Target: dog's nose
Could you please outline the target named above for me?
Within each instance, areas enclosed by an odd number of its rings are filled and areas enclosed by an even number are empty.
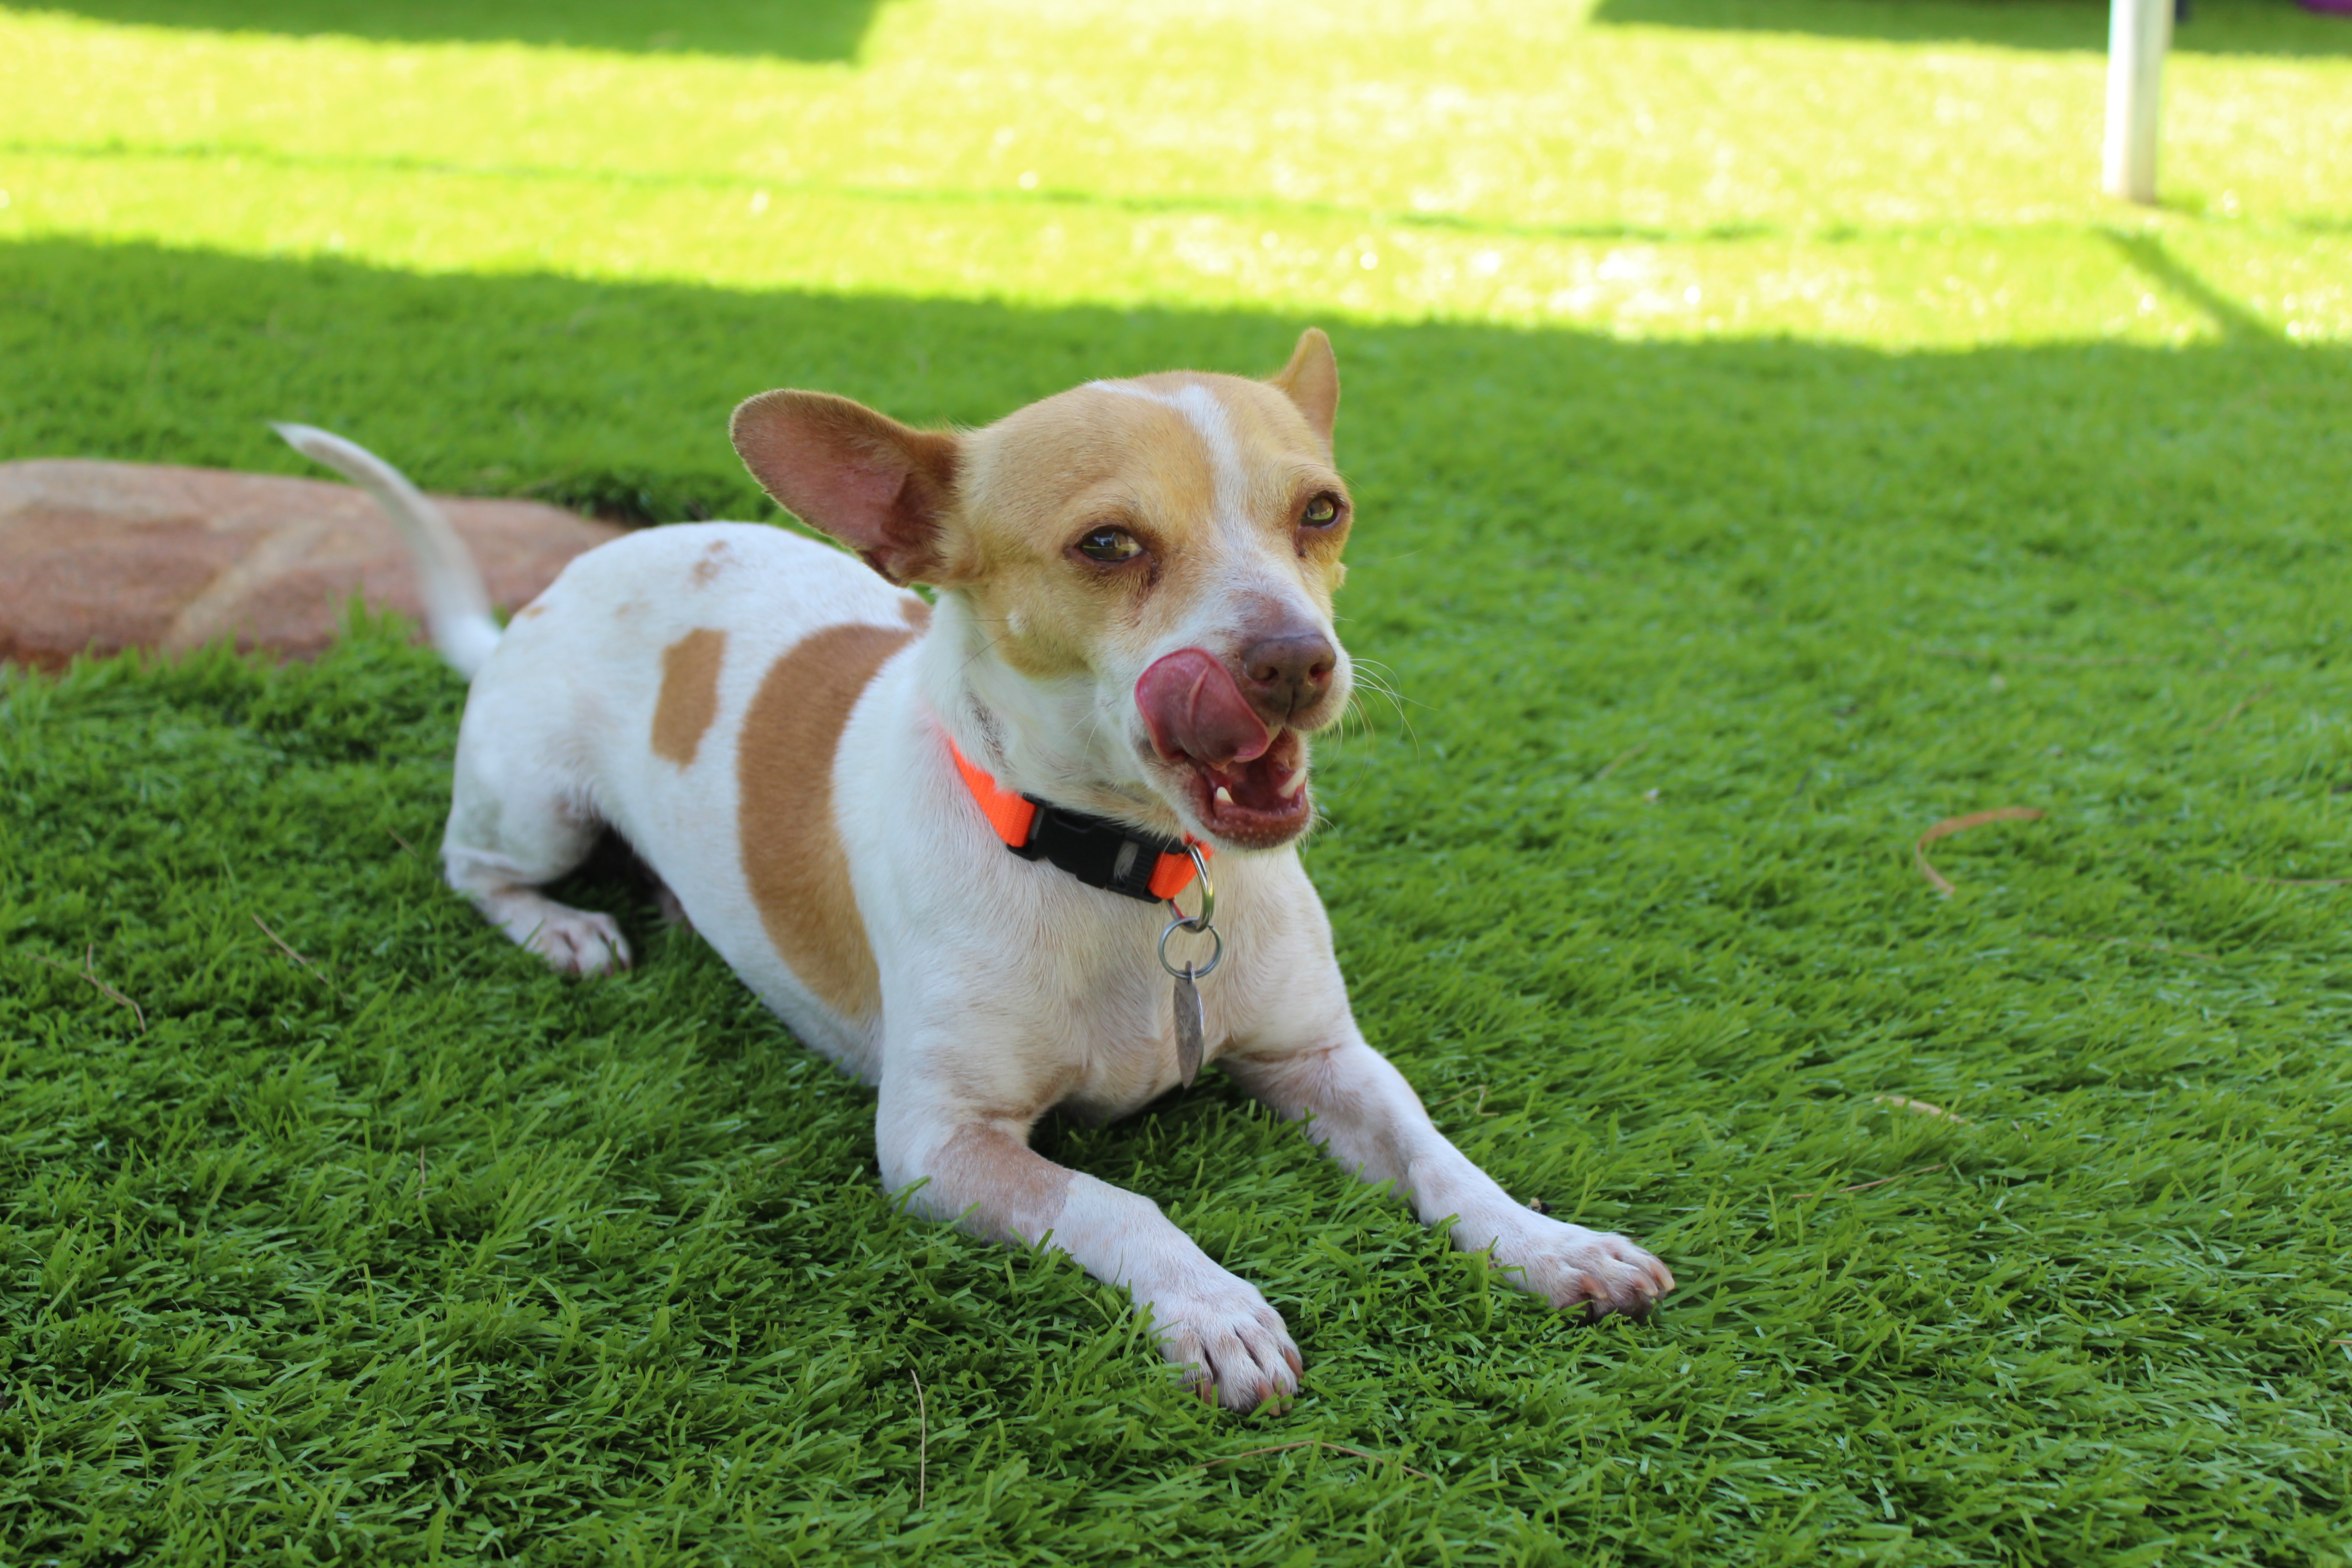
[[[1257,639],[1244,651],[1242,663],[1246,689],[1260,710],[1277,721],[1316,702],[1328,688],[1338,657],[1334,646],[1318,631],[1306,629]]]

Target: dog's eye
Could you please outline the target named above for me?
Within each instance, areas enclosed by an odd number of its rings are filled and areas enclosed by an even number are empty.
[[[1081,553],[1095,561],[1114,564],[1125,562],[1140,553],[1141,547],[1132,535],[1122,530],[1110,527],[1102,527],[1092,531],[1079,540],[1076,547]]]
[[[1326,492],[1318,494],[1307,503],[1302,514],[1303,526],[1319,528],[1330,526],[1339,519],[1339,507],[1336,497]]]

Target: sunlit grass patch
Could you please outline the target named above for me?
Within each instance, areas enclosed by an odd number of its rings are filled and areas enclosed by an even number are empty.
[[[2168,87],[2165,214],[2118,212],[2095,194],[2103,66],[2094,51],[1586,22],[1573,11],[1486,5],[1369,17],[1349,7],[1199,12],[918,1],[878,7],[849,61],[335,33],[217,31],[94,23],[62,12],[0,12],[0,236],[150,239],[266,255],[332,253],[403,268],[557,273],[1061,302],[1311,305],[1374,319],[1454,318],[1613,325],[1632,331],[1794,333],[1891,343],[2195,333],[2195,316],[2151,320],[2117,294],[2096,230],[2117,226],[2179,247],[2225,224],[2227,246],[2294,266],[2328,234],[2352,168],[2352,55],[2184,54]],[[2303,335],[2344,331],[2342,302],[2305,289],[2294,308]],[[2270,14],[2250,1],[2213,6],[2223,26]],[[1823,16],[1870,15],[1856,0],[1813,0]]]

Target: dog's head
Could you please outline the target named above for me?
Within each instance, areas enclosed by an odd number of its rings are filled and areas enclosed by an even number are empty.
[[[1352,679],[1331,618],[1352,507],[1330,450],[1339,385],[1328,339],[1309,328],[1286,369],[1266,382],[1186,372],[1087,384],[969,434],[914,431],[845,398],[791,390],[761,395],[735,412],[736,448],[770,494],[805,521],[847,544],[892,582],[932,584],[969,643],[961,675],[977,709],[1035,794],[1167,832],[1169,817],[1205,841],[1235,848],[1270,847],[1297,837],[1311,821],[1307,737],[1339,717]]]

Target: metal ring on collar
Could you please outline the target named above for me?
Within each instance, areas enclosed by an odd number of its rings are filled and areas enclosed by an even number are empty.
[[[1222,935],[1213,927],[1201,924],[1199,929],[1212,939],[1214,944],[1211,957],[1205,965],[1180,969],[1169,961],[1167,947],[1170,938],[1180,930],[1193,931],[1196,922],[1179,917],[1165,927],[1159,942],[1158,955],[1163,969],[1172,976],[1181,978],[1188,975],[1195,981],[1206,977],[1217,968],[1224,954]]]
[[[1173,897],[1166,900],[1171,910],[1187,929],[1197,932],[1209,927],[1213,920],[1215,905],[1215,893],[1205,859],[1198,845],[1187,841],[1184,847],[1192,863],[1202,899],[1202,908],[1196,916],[1186,918]]]

